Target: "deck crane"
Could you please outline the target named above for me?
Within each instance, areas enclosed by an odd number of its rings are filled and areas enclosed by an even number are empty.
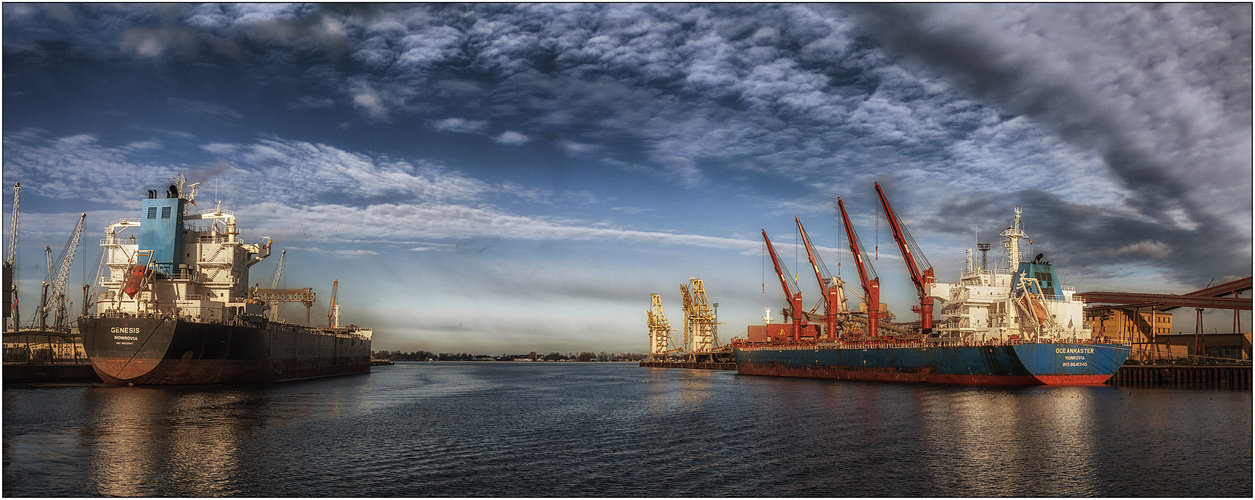
[[[866,298],[868,321],[868,335],[872,337],[879,337],[879,320],[881,316],[879,298],[880,281],[873,268],[864,260],[865,252],[851,224],[841,199],[838,197],[838,205],[844,225],[851,250]]]
[[[802,298],[800,290],[789,274],[784,271],[764,228],[762,234],[787,301],[790,303],[790,310],[785,314],[791,318],[793,330],[792,339],[795,343],[800,341],[804,313],[802,307]]]
[[[20,327],[20,317],[18,311],[18,295],[14,280],[14,275],[16,267],[18,239],[19,205],[20,182],[14,184],[13,198],[12,203],[13,207],[8,244],[7,256],[3,264],[3,281],[4,295],[3,316],[7,324],[7,319],[11,317],[13,321],[11,331],[17,331]]]
[[[920,305],[911,309],[920,315],[920,333],[926,335],[932,331],[932,323],[934,303],[934,298],[928,294],[929,286],[935,282],[934,269],[925,257],[922,251],[891,207],[878,182],[874,184],[895,240],[898,245],[909,272],[920,298]]]
[[[837,337],[837,325],[839,313],[845,312],[845,297],[843,288],[844,282],[839,278],[834,278],[828,270],[821,257],[815,252],[801,223],[799,217],[794,216],[811,264],[824,296],[825,304],[825,321],[829,339],[834,341]]]

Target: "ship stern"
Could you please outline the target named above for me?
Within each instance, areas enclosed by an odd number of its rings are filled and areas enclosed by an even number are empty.
[[[1024,366],[1039,380],[1046,385],[1102,385],[1116,373],[1129,355],[1130,350],[1128,346],[1116,344],[1065,343],[1028,343],[1015,346],[1015,350]]]
[[[91,317],[80,319],[80,326],[84,348],[94,370],[106,384],[124,384],[142,382],[159,366],[166,356],[172,341],[177,323],[175,319],[122,317]]]

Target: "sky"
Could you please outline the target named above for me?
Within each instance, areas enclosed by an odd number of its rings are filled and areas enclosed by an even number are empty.
[[[991,262],[1004,258],[998,238],[1019,205],[1032,248],[1054,264],[1064,283],[1083,291],[1183,293],[1252,274],[1252,4],[271,4],[4,4],[3,9],[3,191],[6,246],[14,182],[21,182],[17,285],[26,305],[46,273],[43,247],[64,248],[80,212],[88,215],[67,290],[94,280],[105,226],[138,213],[148,189],[163,190],[179,172],[200,185],[196,209],[232,209],[248,243],[273,238],[275,255],[252,268],[250,281],[268,286],[285,247],[282,288],[313,287],[320,300],[312,316],[323,318],[335,279],[343,322],[375,328],[374,349],[497,354],[525,352],[647,352],[649,295],[658,292],[672,325],[682,324],[679,286],[699,277],[719,312],[721,342],[744,333],[770,307],[777,323],[786,304],[760,234],[765,229],[810,306],[821,300],[793,220],[798,216],[831,272],[858,284],[835,201],[840,196],[882,282],[882,295],[899,322],[912,320],[916,293],[877,203],[873,183],[878,181],[942,282],[956,282],[968,248],[992,242]],[[1231,330],[1232,312],[1216,312],[1204,321],[1206,329]],[[1193,311],[1177,315],[1176,330],[1194,332]],[[303,307],[286,304],[284,316],[303,321]]]

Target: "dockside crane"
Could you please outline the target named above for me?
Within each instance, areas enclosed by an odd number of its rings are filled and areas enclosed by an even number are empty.
[[[69,330],[66,289],[69,273],[80,241],[86,214],[82,213],[73,233],[62,254],[57,269],[57,274],[53,283],[53,299],[57,302],[54,318],[53,329],[58,331]]]
[[[672,343],[671,336],[672,328],[664,313],[660,295],[651,293],[651,309],[646,311],[649,329],[650,345],[650,351],[649,355],[651,361],[666,361],[668,354],[678,351],[681,349],[671,347]]]
[[[715,329],[717,324],[715,316],[710,307],[703,281],[697,278],[690,278],[690,289],[692,296],[691,301],[685,302],[691,305],[689,321],[692,325],[693,343],[692,350],[694,355],[708,353],[718,348],[719,344]]]
[[[36,311],[35,320],[31,326],[43,329],[48,327],[47,318],[50,313],[54,314],[53,330],[59,331],[68,329],[66,299],[65,293],[68,276],[81,236],[86,213],[82,213],[70,238],[67,242],[55,264],[51,257],[51,250],[49,246],[44,247],[48,268],[48,276],[42,283],[40,304]]]
[[[281,256],[278,262],[273,280],[271,289],[278,289],[286,253],[286,247],[281,252]],[[272,306],[270,313],[271,313],[271,321],[277,321],[280,316],[280,307],[283,302],[275,302]]]
[[[881,316],[879,300],[880,281],[870,263],[865,262],[865,252],[849,219],[840,197],[837,201],[851,250],[866,298],[868,321],[868,335],[872,337],[879,337],[879,320]]]
[[[762,233],[767,249],[770,255],[777,275],[781,284],[786,300],[790,303],[790,308],[786,314],[791,320],[793,329],[792,339],[795,343],[800,341],[804,314],[802,307],[802,298],[800,290],[790,274],[784,271],[767,234],[764,229]]]
[[[3,280],[4,296],[3,315],[7,326],[8,319],[12,318],[11,331],[16,331],[20,329],[20,316],[18,310],[18,291],[15,284],[14,274],[17,267],[18,225],[20,181],[14,185],[12,205],[13,205],[6,259],[3,263]]]
[[[920,305],[911,309],[920,315],[920,333],[926,335],[932,332],[932,324],[934,304],[934,298],[928,294],[929,285],[935,282],[934,270],[905,226],[893,210],[877,181],[874,185],[891,229],[920,298]]]
[[[334,280],[329,310],[328,322],[329,328],[333,329],[338,328],[338,324],[339,314],[337,302],[338,280]]]
[[[823,294],[825,302],[825,322],[829,339],[834,341],[837,337],[837,326],[839,314],[845,311],[845,297],[843,288],[844,284],[843,280],[832,276],[820,256],[815,252],[801,223],[799,217],[794,217],[801,235],[810,262]]]

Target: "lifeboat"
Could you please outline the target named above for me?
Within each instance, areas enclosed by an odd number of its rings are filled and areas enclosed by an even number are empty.
[[[142,281],[145,275],[146,266],[138,265],[132,265],[129,273],[127,277],[122,291],[132,298],[138,293]]]

